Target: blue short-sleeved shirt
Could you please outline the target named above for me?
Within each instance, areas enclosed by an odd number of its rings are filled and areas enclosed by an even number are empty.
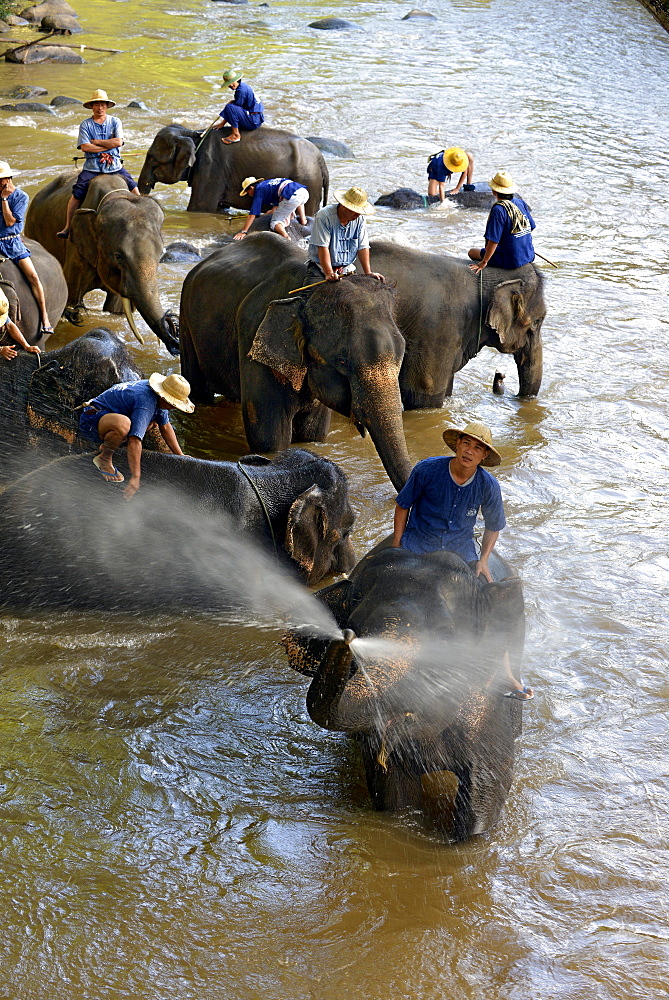
[[[8,197],[7,203],[10,210],[15,218],[15,223],[10,226],[5,225],[3,214],[0,211],[0,237],[18,236],[22,232],[29,200],[29,196],[17,187]]]
[[[123,132],[120,120],[112,115],[107,115],[103,123],[96,123],[92,117],[80,123],[77,144],[78,149],[85,143],[92,143],[98,140],[107,140],[113,138],[123,139]],[[120,151],[121,147],[105,150],[112,155],[113,159],[112,163],[102,163],[99,158],[99,153],[86,152],[83,169],[89,171],[97,173],[114,173],[122,168]]]
[[[397,504],[404,509],[410,509],[409,519],[401,541],[401,547],[417,553],[444,550],[455,552],[468,562],[478,559],[473,533],[478,511],[482,512],[486,529],[499,532],[506,525],[500,487],[495,477],[479,466],[469,482],[461,486],[454,481],[450,472],[451,457],[432,457],[419,462],[414,468],[406,484],[397,496]]]
[[[236,90],[235,88],[233,103],[245,110],[253,114],[263,114],[264,110],[263,104],[256,99],[254,92],[250,86],[241,80]]]
[[[485,239],[497,243],[498,247],[488,262],[490,266],[494,266],[509,269],[517,268],[533,261],[535,256],[531,233],[536,228],[528,206],[519,196],[514,194],[512,200],[526,217],[528,223],[519,234],[512,234],[512,221],[501,203],[495,204],[490,211],[485,232]]]
[[[161,400],[157,393],[151,388],[148,380],[139,380],[134,382],[127,382],[116,384],[103,392],[92,400],[93,404],[105,413],[119,413],[129,417],[131,421],[129,436],[136,436],[142,440],[151,422],[155,422],[162,426],[169,423],[169,414],[161,405]]]
[[[309,243],[308,255],[310,260],[318,264],[318,247],[329,247],[331,262],[333,267],[346,266],[354,262],[360,249],[370,246],[364,215],[360,215],[343,227],[337,215],[337,203],[325,207],[318,211],[315,217]]]
[[[278,205],[281,200],[288,200],[300,189],[306,190],[305,186],[286,178],[276,178],[258,182],[255,186],[254,195],[250,211],[251,215],[258,216],[270,208]]]
[[[433,179],[441,183],[451,179],[452,173],[445,165],[443,159],[444,152],[443,150],[431,158],[428,163],[427,170],[428,179]]]

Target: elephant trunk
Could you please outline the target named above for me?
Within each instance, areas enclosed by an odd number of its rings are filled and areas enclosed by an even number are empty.
[[[402,417],[403,410],[398,379],[399,366],[393,365],[380,376],[377,369],[368,373],[358,386],[351,385],[353,418],[368,430],[384,467],[393,485],[399,492],[409,478],[413,465],[409,456],[405,438]]]
[[[147,155],[141,170],[138,181],[138,188],[141,195],[148,195],[153,189],[156,183],[150,151]]]
[[[177,317],[170,311],[163,310],[156,288],[136,287],[133,291],[125,287],[121,294],[123,302],[124,311],[129,324],[138,340],[143,343],[142,339],[137,331],[132,318],[132,308],[137,309],[142,317],[155,335],[164,343],[171,356],[177,356],[179,352],[178,323]]]
[[[514,354],[519,380],[518,396],[533,396],[538,394],[542,382],[543,359],[541,329],[540,324],[528,337],[526,344]]]
[[[350,676],[353,659],[350,644],[355,638],[355,633],[348,629],[344,631],[342,639],[333,640],[328,646],[318,671],[308,690],[306,702],[309,714],[313,721],[325,729],[334,730],[344,730],[348,728],[340,719],[339,706]]]

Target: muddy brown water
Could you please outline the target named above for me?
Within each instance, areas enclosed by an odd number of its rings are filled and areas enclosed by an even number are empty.
[[[177,4],[79,0],[86,44],[123,49],[117,56],[89,52],[86,66],[1,67],[1,86],[41,83],[50,93],[83,97],[101,85],[117,100],[131,150],[145,148],[158,127],[173,120],[206,125],[221,107],[220,72],[240,64],[265,103],[271,124],[348,142],[356,160],[328,159],[334,188],[360,182],[374,196],[404,185],[423,188],[426,154],[458,142],[474,150],[479,180],[507,166],[536,214],[536,248],[549,257],[544,382],[538,399],[517,400],[513,361],[487,350],[456,377],[454,396],[442,410],[405,414],[409,450],[416,460],[440,452],[442,424],[476,417],[489,423],[505,460],[499,470],[509,522],[498,547],[523,571],[529,618],[524,677],[538,693],[526,712],[516,776],[503,819],[489,834],[448,847],[412,819],[372,812],[355,750],[343,736],[319,730],[305,714],[305,681],[288,670],[274,627],[216,617],[37,615],[0,616],[0,995],[11,1000],[155,1000],[526,999],[624,1000],[667,996],[668,918],[667,664],[668,364],[666,205],[669,37],[636,0],[430,0],[437,22],[400,22],[411,5],[380,0],[334,7],[321,0],[235,6],[198,0]],[[81,109],[63,109],[54,117],[2,113],[2,151],[31,195],[71,160]],[[342,464],[350,479],[359,554],[388,532],[395,495],[370,444],[338,417],[328,441],[316,449]],[[410,213],[379,210],[371,229],[425,249],[459,254],[481,241],[484,216],[452,208]],[[246,451],[238,409],[221,404],[180,425],[186,448],[195,455],[233,457]],[[155,191],[166,211],[165,240],[186,239],[201,246],[240,225],[223,217],[186,215],[187,191],[180,186]],[[149,332],[142,351],[120,318],[105,318],[149,371],[176,367]],[[357,33],[314,32],[307,22],[334,11],[361,25]],[[160,265],[164,301],[176,309],[185,265]],[[489,389],[497,367],[507,374],[508,395],[495,397]],[[77,331],[62,323],[52,346],[67,342]],[[133,97],[146,101],[149,112],[123,110]],[[142,157],[125,161],[138,174]]]

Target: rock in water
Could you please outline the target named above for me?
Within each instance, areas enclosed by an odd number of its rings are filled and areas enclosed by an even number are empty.
[[[306,137],[308,141],[312,142],[319,149],[323,152],[336,156],[344,158],[355,158],[355,155],[349,147],[344,143],[337,140],[321,137]]]
[[[311,22],[308,26],[311,28],[323,30],[344,30],[349,29],[360,30],[358,25],[344,19],[333,16]]]
[[[77,99],[62,95],[58,95],[51,100],[50,104],[54,107],[59,107],[71,105],[77,105],[81,106],[82,102]]]
[[[137,109],[147,111],[148,109],[146,105],[143,101],[136,100],[132,100],[126,107],[130,109]]]
[[[22,102],[24,103],[1,105],[0,110],[16,112],[35,112],[55,114],[54,110],[51,106],[35,102]]]
[[[71,16],[76,16],[76,11],[64,0],[45,0],[43,2],[30,6],[19,12],[21,17],[33,23],[39,23],[47,16],[57,14],[67,14]]]
[[[428,12],[425,12],[417,9],[413,9],[402,18],[402,20],[416,19],[433,20],[437,20],[436,16]]]
[[[85,61],[80,54],[65,46],[52,46],[39,44],[28,47],[23,46],[5,52],[5,60],[9,62],[23,64],[43,63],[47,62],[52,63],[58,62],[83,65]]]
[[[6,91],[0,91],[0,96],[8,97],[17,100],[29,100],[33,98],[45,95],[49,92],[46,89],[38,86],[18,86]]]

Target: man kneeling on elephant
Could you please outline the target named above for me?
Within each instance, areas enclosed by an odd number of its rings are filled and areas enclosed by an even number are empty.
[[[358,258],[364,273],[384,282],[384,276],[371,270],[369,242],[364,216],[374,214],[375,210],[368,200],[366,191],[358,187],[352,187],[347,191],[335,191],[334,196],[338,204],[325,206],[316,214],[309,243],[307,277],[319,280],[337,281],[344,275],[355,272],[354,261]]]
[[[493,583],[488,561],[500,532],[506,524],[500,487],[496,479],[481,466],[499,466],[501,457],[493,445],[491,430],[483,423],[471,422],[461,431],[456,428],[447,428],[443,434],[444,442],[456,453],[454,458],[437,456],[423,460],[415,466],[406,484],[397,496],[394,520],[393,546],[418,553],[445,550],[459,554],[477,575]],[[533,692],[512,676],[508,651],[503,653],[503,667],[510,686],[509,696],[523,701],[533,697]],[[480,554],[475,550],[474,529],[479,509],[483,515],[485,525]]]
[[[124,477],[112,463],[115,450],[127,442],[128,463],[131,475],[123,493],[128,500],[140,489],[142,441],[148,429],[156,425],[172,454],[184,455],[169,419],[168,410],[175,408],[190,414],[195,408],[189,398],[190,386],[187,380],[176,374],[165,376],[155,373],[148,379],[122,383],[113,386],[85,404],[79,422],[79,430],[82,435],[100,445],[100,451],[93,459],[93,463],[106,481],[112,483],[124,483]]]

